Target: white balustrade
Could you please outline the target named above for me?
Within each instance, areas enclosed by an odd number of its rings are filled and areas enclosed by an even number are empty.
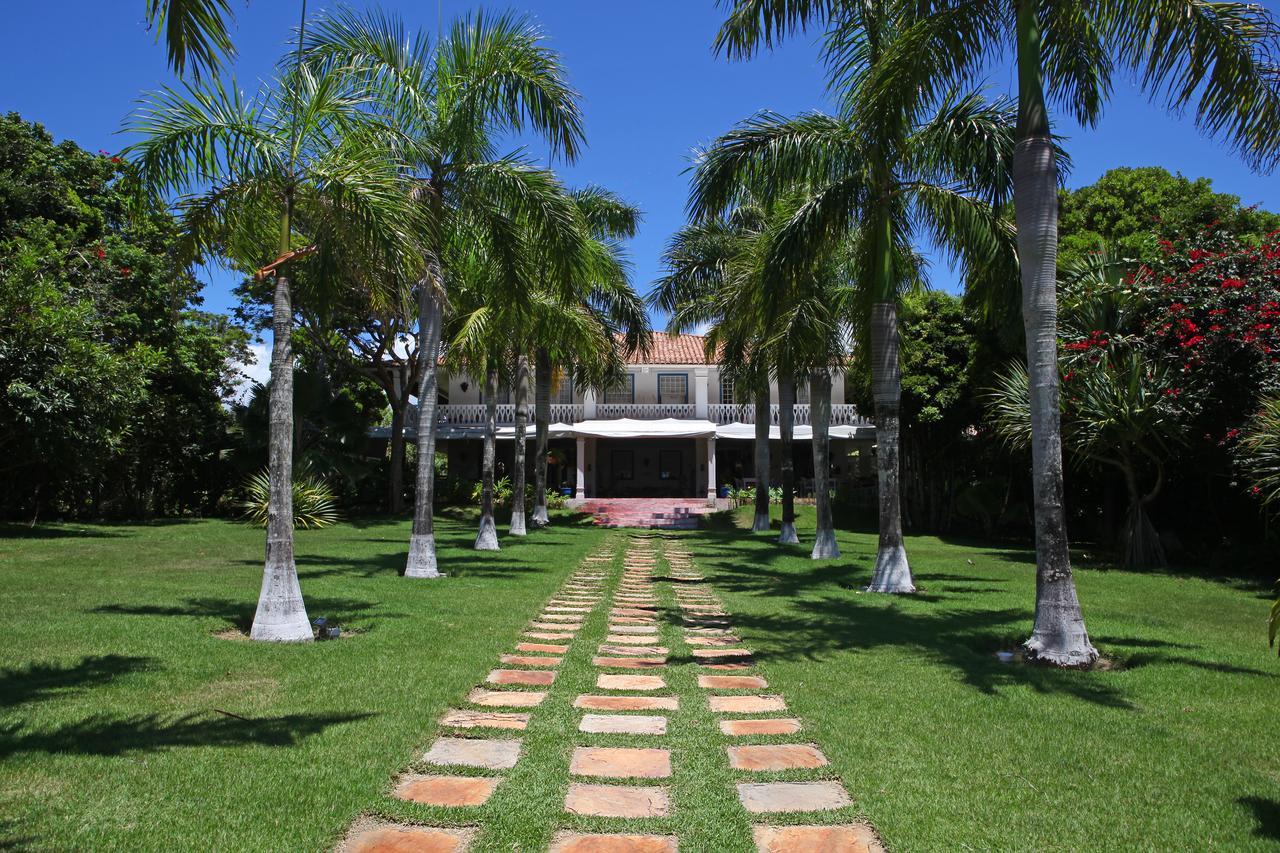
[[[713,404],[708,406],[708,418],[717,424],[742,423],[755,423],[755,406],[751,404]],[[870,425],[870,421],[858,413],[857,407],[851,404],[836,404],[831,406],[831,426],[859,426]],[[811,409],[809,404],[794,404],[794,425],[811,425]],[[780,405],[772,404],[769,413],[771,425],[779,425]]]
[[[681,419],[693,419],[695,415],[695,404],[619,404],[597,403],[595,418],[602,420],[625,418],[644,420],[650,420],[670,418]]]
[[[651,420],[668,418],[683,419],[695,419],[695,404],[613,404],[597,403],[595,418],[603,420],[625,418],[640,420]],[[438,407],[439,422],[463,426],[484,426],[487,414],[485,404],[447,404]],[[736,422],[755,423],[755,407],[751,404],[707,404],[707,419],[721,425]],[[851,404],[836,404],[831,406],[831,426],[869,426],[872,422],[858,413],[857,407]],[[585,417],[584,405],[580,404],[552,404],[550,421],[569,424],[581,422]],[[498,424],[510,427],[514,422],[515,404],[499,404],[497,408]],[[807,404],[796,404],[794,408],[794,422],[796,426],[811,425],[811,407]],[[773,404],[769,407],[770,425],[778,425],[780,406]],[[530,427],[532,430],[534,411],[530,404]]]

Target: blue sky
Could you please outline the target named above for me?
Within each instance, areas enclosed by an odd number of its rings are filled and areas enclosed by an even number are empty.
[[[617,191],[644,210],[643,228],[631,246],[637,288],[644,293],[660,271],[658,262],[665,240],[683,221],[689,151],[761,108],[790,113],[825,107],[822,70],[812,38],[796,39],[783,49],[750,62],[729,62],[712,56],[710,45],[722,16],[713,0],[649,0],[643,3],[615,3],[596,0],[521,0],[488,8],[513,8],[533,15],[562,54],[574,85],[583,95],[589,148],[576,165],[560,168],[569,184],[597,183]],[[70,138],[89,150],[117,150],[128,143],[117,131],[139,92],[171,82],[162,51],[144,25],[142,0],[64,0],[57,2],[11,4],[0,56],[0,108],[43,122],[58,139]],[[1280,211],[1280,177],[1253,175],[1218,144],[1200,137],[1190,122],[1169,117],[1122,83],[1100,127],[1089,132],[1060,123],[1076,165],[1069,185],[1088,184],[1109,168],[1122,165],[1160,165],[1193,176],[1211,177],[1215,188]],[[296,24],[298,3],[285,0],[231,0],[237,16],[234,38],[239,52],[234,71],[244,89],[269,72]],[[436,0],[387,1],[381,4],[419,27],[434,31],[438,17]],[[230,276],[214,274],[206,293],[206,307],[217,311],[230,308]],[[458,0],[445,0],[440,11],[445,22],[475,6]],[[950,273],[942,263],[934,268],[934,286],[956,289]],[[991,78],[992,91],[1010,91],[1013,81],[1005,71]],[[312,15],[334,3],[310,0]]]

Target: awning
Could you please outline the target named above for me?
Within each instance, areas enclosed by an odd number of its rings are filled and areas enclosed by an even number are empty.
[[[755,425],[737,422],[731,424],[719,426],[716,430],[717,438],[732,440],[755,440]],[[828,432],[829,437],[839,439],[874,438],[874,426],[860,426],[842,425],[829,427]],[[793,429],[793,441],[811,441],[813,434],[812,427],[808,425],[796,425]],[[780,426],[770,426],[769,436],[771,441],[781,441]]]
[[[717,427],[713,422],[706,420],[688,420],[671,418],[655,420],[639,420],[622,418],[606,420],[589,420],[577,423],[570,428],[571,434],[577,437],[612,438],[682,438],[703,437],[717,433]]]

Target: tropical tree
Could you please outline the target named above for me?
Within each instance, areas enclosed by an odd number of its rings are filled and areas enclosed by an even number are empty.
[[[125,152],[135,163],[142,186],[163,197],[177,195],[189,258],[206,251],[218,251],[262,277],[274,277],[269,462],[271,493],[264,578],[250,637],[261,640],[306,641],[312,638],[294,564],[292,492],[293,424],[292,295],[288,270],[305,259],[321,268],[349,273],[371,263],[389,268],[412,257],[410,236],[416,231],[415,212],[401,183],[402,166],[392,157],[399,137],[370,105],[367,91],[348,75],[317,69],[305,62],[301,31],[297,58],[251,101],[220,81],[147,95],[125,127],[142,138]]]
[[[542,44],[542,33],[524,17],[476,13],[459,20],[434,44],[421,34],[410,37],[398,18],[378,12],[337,9],[319,22],[309,43],[310,51],[328,67],[343,68],[379,92],[379,97],[408,140],[404,152],[426,223],[423,233],[425,272],[417,283],[421,334],[416,498],[406,577],[438,577],[433,520],[437,376],[441,325],[450,290],[450,271],[445,261],[447,242],[478,234],[497,249],[492,259],[505,265],[514,281],[519,235],[512,225],[522,223],[550,245],[572,245],[579,236],[572,226],[573,210],[553,175],[518,155],[500,155],[493,144],[496,134],[532,132],[549,143],[553,153],[571,162],[583,145],[577,94],[569,87],[557,55]]]
[[[163,35],[166,46],[169,64],[180,76],[191,70],[197,78],[204,74],[217,72],[223,56],[233,55],[234,50],[228,25],[234,16],[227,0],[146,0],[146,18],[148,25],[156,28],[158,41]],[[302,18],[306,17],[305,0],[302,4]]]

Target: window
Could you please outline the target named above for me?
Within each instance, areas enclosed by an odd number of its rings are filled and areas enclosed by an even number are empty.
[[[554,383],[551,401],[554,404],[569,404],[573,403],[573,386],[572,377],[567,374],[561,374],[557,377],[558,382]]]
[[[499,385],[496,400],[499,405],[511,404],[512,400],[512,394],[510,386]],[[480,397],[480,401],[482,404],[486,402],[485,395],[485,387],[482,382],[479,387]]]
[[[732,379],[721,378],[720,383],[720,398],[719,402],[726,405],[734,403],[734,384]]]
[[[633,374],[628,374],[622,383],[606,391],[604,397],[604,404],[634,404],[634,390],[635,378]]]
[[[658,404],[678,404],[683,405],[688,403],[688,374],[658,374]]]

